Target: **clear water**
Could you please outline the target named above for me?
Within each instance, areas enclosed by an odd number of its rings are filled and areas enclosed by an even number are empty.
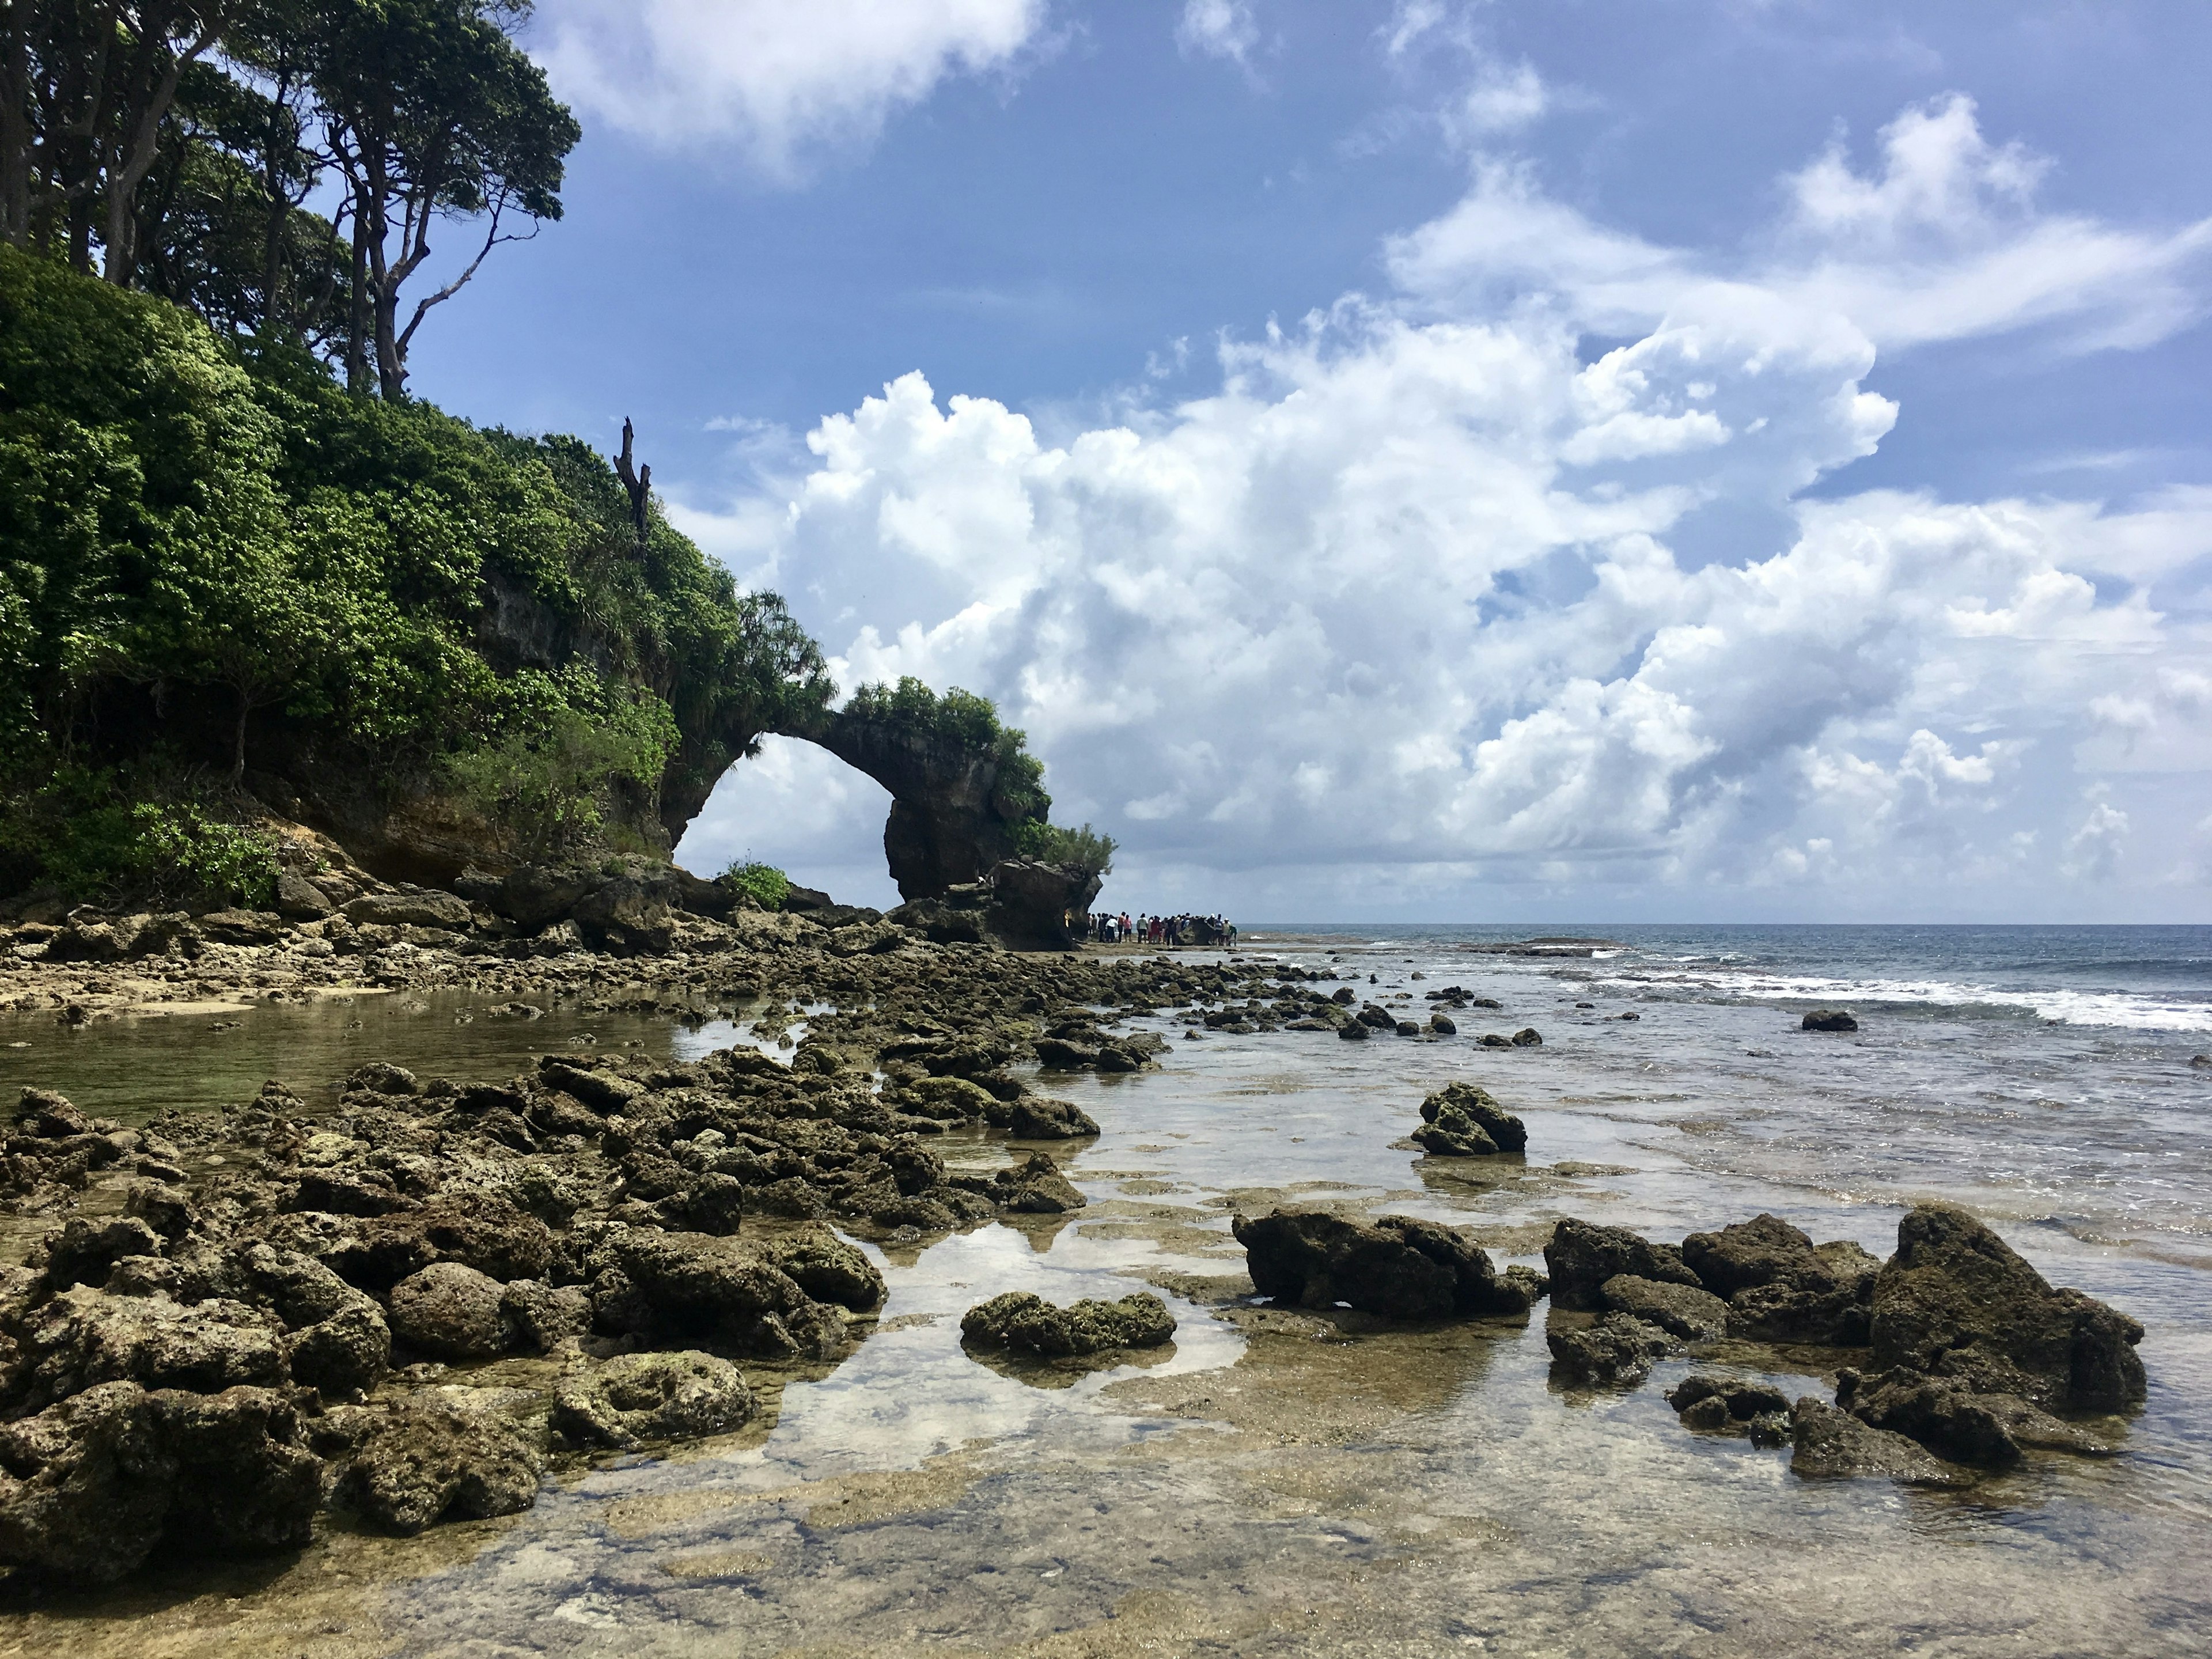
[[[1571,928],[1628,947],[1594,959],[1539,960],[1472,951],[1509,929],[1256,927],[1245,950],[1358,973],[1364,994],[1388,1000],[1458,983],[1505,1006],[1463,1014],[1458,1039],[1346,1043],[1323,1033],[1193,1037],[1162,1018],[1173,1049],[1156,1073],[1051,1082],[1102,1123],[1099,1140],[1063,1158],[1092,1206],[1073,1218],[1030,1218],[879,1256],[891,1287],[882,1329],[830,1377],[793,1382],[773,1425],[743,1443],[617,1463],[565,1482],[527,1516],[363,1558],[343,1539],[179,1626],[177,1602],[58,1627],[56,1613],[22,1618],[25,1641],[144,1643],[158,1628],[167,1651],[299,1650],[301,1607],[375,1653],[1340,1652],[1683,1653],[2201,1654],[2212,1646],[2212,1069],[2192,1067],[2212,1006],[2212,929]],[[1674,1237],[1767,1211],[1887,1254],[1905,1207],[1935,1196],[1973,1206],[2056,1282],[2077,1285],[2142,1320],[2151,1397],[2112,1462],[2043,1457],[1960,1495],[1796,1480],[1782,1455],[1686,1434],[1660,1396],[1686,1361],[1630,1394],[1564,1393],[1547,1379],[1542,1322],[1398,1333],[1265,1324],[1266,1310],[1222,1305],[1205,1282],[1238,1267],[1229,1213],[1315,1195],[1454,1221],[1518,1261],[1566,1213]],[[315,1085],[368,1058],[492,1075],[584,1030],[454,1023],[468,1009],[426,1001],[419,1012],[277,1008],[225,1076]],[[1156,1285],[1182,1320],[1172,1352],[1097,1373],[1028,1376],[979,1364],[958,1345],[958,1312],[1000,1290],[1115,1295]],[[76,1066],[82,1103],[108,1110],[102,1079],[137,1099],[205,1100],[199,1051],[176,1029],[121,1023],[3,1055],[10,1079]],[[1480,1080],[1529,1124],[1529,1158],[1437,1167],[1402,1146],[1425,1091],[1456,1077]],[[691,1050],[725,1034],[584,1017],[594,1038]],[[1798,1015],[1817,1003],[1855,1008],[1856,1036],[1802,1034]],[[988,1163],[1006,1151],[985,1135],[948,1139],[953,1162]],[[1539,1028],[1541,1048],[1481,1050],[1475,1036]],[[1820,1376],[1783,1371],[1785,1389],[1826,1394]]]

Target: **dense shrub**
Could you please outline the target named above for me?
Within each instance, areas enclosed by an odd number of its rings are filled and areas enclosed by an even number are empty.
[[[785,872],[767,864],[747,860],[732,863],[720,879],[767,910],[776,911],[782,909],[792,885]]]

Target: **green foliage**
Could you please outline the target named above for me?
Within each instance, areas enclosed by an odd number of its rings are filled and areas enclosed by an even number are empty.
[[[749,860],[732,863],[723,873],[720,879],[769,911],[781,910],[792,885],[784,871],[765,864]]]
[[[159,780],[131,779],[106,770],[64,767],[39,790],[11,799],[0,819],[0,859],[20,868],[33,854],[46,881],[67,899],[159,908],[194,902],[235,903],[261,908],[272,902],[278,869],[276,846],[264,834],[227,819],[210,803],[136,799],[141,790],[163,788]]]
[[[1026,750],[1026,733],[1001,725],[994,702],[957,687],[940,697],[917,678],[903,676],[894,689],[877,682],[855,690],[845,708],[848,714],[884,722],[909,732],[992,755],[999,766],[993,801],[1002,819],[1011,824],[1042,823],[1048,815],[1052,800],[1042,787],[1042,763]]]
[[[1087,822],[1079,829],[1058,827],[1034,820],[1022,824],[1016,835],[1017,848],[1024,857],[1076,870],[1086,877],[1103,876],[1110,872],[1117,843],[1110,836],[1095,832]]]
[[[479,431],[425,404],[350,398],[304,350],[270,344],[242,351],[167,302],[80,277],[58,264],[0,246],[0,781],[20,791],[71,758],[118,763],[166,747],[182,763],[230,771],[342,770],[387,793],[451,781],[527,845],[539,833],[524,803],[570,788],[547,832],[556,841],[648,827],[656,800],[699,801],[726,764],[832,692],[818,650],[771,594],[738,594],[732,577],[656,516],[641,554],[612,469],[580,441]]]

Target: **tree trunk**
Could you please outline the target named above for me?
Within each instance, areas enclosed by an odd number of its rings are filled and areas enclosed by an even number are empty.
[[[231,781],[234,786],[242,786],[246,765],[247,723],[253,705],[247,692],[241,688],[239,692],[239,708],[235,731],[234,757]]]
[[[27,0],[7,0],[5,18],[0,21],[0,239],[17,246],[26,246],[29,240],[32,159],[32,129],[29,116],[29,57]]]

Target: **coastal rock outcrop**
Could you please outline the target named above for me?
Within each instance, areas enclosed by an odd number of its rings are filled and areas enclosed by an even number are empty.
[[[1248,1268],[1259,1293],[1291,1305],[1323,1309],[1340,1304],[1389,1319],[1419,1320],[1526,1314],[1542,1289],[1533,1273],[1499,1273],[1486,1252],[1449,1227],[1411,1218],[1384,1215],[1368,1225],[1327,1212],[1278,1210],[1259,1218],[1234,1218],[1233,1234],[1247,1252]]]
[[[1956,1382],[1976,1392],[2011,1395],[2047,1409],[2118,1411],[2140,1405],[2147,1389],[2144,1370],[2135,1347],[2144,1334],[2138,1322],[2076,1291],[2055,1288],[1989,1228],[1962,1209],[1930,1204],[1912,1209],[1899,1224],[1897,1252],[1881,1269],[1873,1290],[1869,1332],[1874,1367],[1881,1370],[1900,1367]]]
[[[1654,1359],[1680,1351],[1682,1344],[1662,1328],[1624,1312],[1607,1312],[1588,1326],[1561,1326],[1547,1329],[1547,1341],[1555,1369],[1574,1382],[1632,1386],[1649,1377]]]
[[[1847,1240],[1814,1245],[1809,1236],[1776,1216],[1763,1213],[1749,1222],[1686,1237],[1681,1247],[1683,1259],[1707,1288],[1728,1298],[1731,1334],[1752,1340],[1853,1346],[1865,1344],[1878,1260]]]
[[[483,1519],[526,1510],[533,1504],[544,1468],[541,1453],[517,1428],[493,1412],[434,1403],[413,1403],[389,1413],[365,1434],[349,1472],[348,1486],[360,1512],[390,1531],[410,1535],[447,1519]]]
[[[1907,1437],[1870,1426],[1852,1415],[1808,1395],[1798,1400],[1791,1409],[1792,1473],[1807,1479],[1885,1477],[1905,1485],[1957,1488],[1972,1483],[1971,1474],[1946,1464]]]

